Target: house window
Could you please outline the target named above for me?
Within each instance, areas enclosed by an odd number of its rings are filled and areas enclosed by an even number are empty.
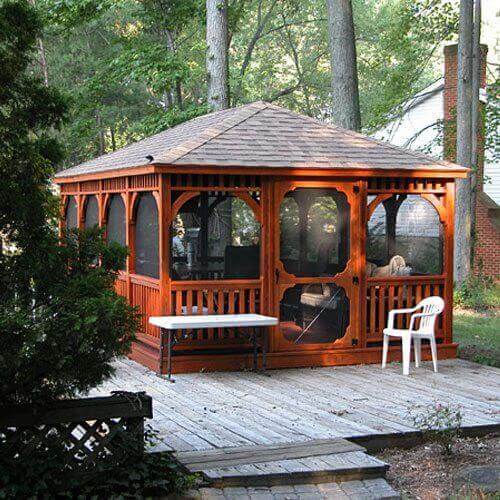
[[[91,228],[99,224],[99,211],[98,202],[96,196],[90,196],[87,200],[85,211],[85,220],[84,225],[86,229]]]
[[[65,218],[65,223],[66,229],[74,229],[78,227],[78,214],[77,205],[76,201],[74,197],[69,197],[66,207]]]
[[[344,270],[349,259],[349,227],[350,215],[346,195],[334,189],[322,189],[300,188],[286,194],[280,206],[280,257],[286,271],[297,276],[309,277],[332,276]]]
[[[258,278],[260,273],[260,226],[251,207],[242,199],[230,193],[221,192],[216,195],[203,193],[187,201],[181,208],[172,224],[171,233],[171,275],[174,280],[232,279],[251,279]]]
[[[410,195],[402,194],[392,196],[377,205],[368,223],[367,232],[367,276],[372,277],[416,275],[433,275],[442,273],[443,255],[443,228],[436,210],[430,202],[418,195]]]
[[[135,272],[138,274],[155,278],[159,278],[159,259],[158,226],[158,211],[155,199],[152,194],[147,193],[140,195],[137,203],[136,214],[135,237]]]

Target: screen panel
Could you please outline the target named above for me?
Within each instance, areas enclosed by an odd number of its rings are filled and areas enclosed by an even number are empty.
[[[75,198],[72,196],[68,198],[67,206],[66,204],[65,223],[66,229],[74,229],[78,227],[78,216],[77,203]]]
[[[284,267],[287,272],[296,276],[305,277],[333,276],[343,271],[349,259],[350,245],[349,237],[350,211],[346,195],[335,189],[323,189],[300,188],[287,192],[280,206],[280,257]]]
[[[138,274],[155,278],[159,278],[159,258],[158,225],[158,209],[153,195],[149,193],[141,194],[137,203],[135,233],[135,272]]]
[[[84,227],[87,229],[99,225],[99,212],[98,201],[96,196],[90,196],[87,200],[85,208],[85,218]]]

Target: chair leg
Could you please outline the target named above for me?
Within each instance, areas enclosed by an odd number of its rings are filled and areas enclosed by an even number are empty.
[[[382,368],[385,368],[386,366],[388,350],[389,342],[389,336],[384,334],[383,337],[383,343]]]
[[[420,366],[421,360],[421,339],[419,338],[415,338],[413,339],[414,343],[415,365],[418,368]]]
[[[437,364],[437,350],[435,337],[432,337],[428,340],[430,340],[430,344],[432,357],[433,365],[434,372],[438,373]]]
[[[402,347],[403,369],[403,374],[405,375],[409,375],[410,362],[411,346],[411,337],[410,335],[406,335],[402,337]]]

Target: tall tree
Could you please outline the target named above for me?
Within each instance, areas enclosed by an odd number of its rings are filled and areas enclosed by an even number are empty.
[[[355,39],[354,26],[351,0],[327,0],[328,24],[332,72],[332,99],[333,107],[332,118],[335,124],[347,129],[360,130],[361,125]]]
[[[472,216],[471,229],[471,234],[474,235],[475,231],[475,218],[476,210],[477,190],[481,188],[479,185],[482,181],[481,165],[482,159],[479,154],[478,145],[478,136],[482,131],[483,125],[480,119],[480,94],[482,57],[480,40],[481,34],[481,0],[474,0],[474,12],[472,50],[472,96],[471,119],[471,165],[472,169],[471,178],[471,212]],[[471,265],[473,265],[474,257],[474,246],[472,243],[471,248]]]
[[[206,0],[206,41],[207,45],[206,60],[206,64],[208,84],[208,91],[207,98],[209,105],[215,109],[226,109],[229,105],[228,74],[228,36],[227,13],[227,0]]]
[[[473,0],[460,0],[459,36],[458,47],[457,126],[457,163],[467,167],[471,167],[471,154],[472,120],[471,116],[472,100],[472,46],[473,24]],[[468,276],[470,272],[471,248],[471,227],[472,223],[471,202],[471,179],[470,175],[465,179],[458,179],[456,193],[455,254],[455,278],[458,283],[462,283]]]

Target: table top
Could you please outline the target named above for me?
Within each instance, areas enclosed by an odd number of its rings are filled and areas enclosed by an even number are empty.
[[[203,328],[249,327],[272,326],[278,324],[278,318],[256,314],[233,314],[211,315],[201,315],[162,316],[149,318],[149,323],[160,328],[173,330],[178,329]]]

